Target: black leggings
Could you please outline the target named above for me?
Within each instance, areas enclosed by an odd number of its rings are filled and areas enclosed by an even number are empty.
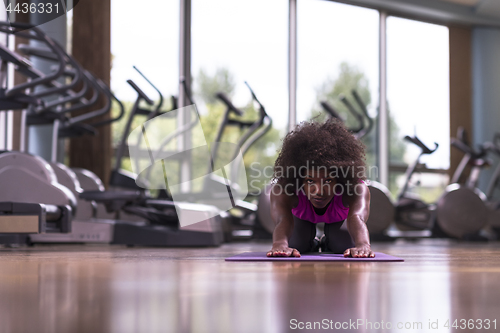
[[[305,220],[300,219],[294,216],[294,228],[291,236],[289,240],[289,247],[297,249],[301,253],[311,252],[314,247],[314,239],[316,235],[316,224]],[[344,222],[338,222],[329,224],[325,223],[324,230],[326,241],[327,250],[328,250],[334,253],[343,253],[346,249],[354,247],[354,243],[350,235],[347,231],[340,229]]]

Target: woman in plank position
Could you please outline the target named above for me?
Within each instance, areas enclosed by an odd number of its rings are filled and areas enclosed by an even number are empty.
[[[284,138],[282,148],[274,165],[273,184],[270,195],[271,203],[271,215],[275,223],[272,248],[266,256],[289,256],[300,257],[301,253],[318,251],[319,248],[336,253],[343,253],[345,257],[374,257],[375,255],[371,250],[368,230],[366,224],[369,215],[370,199],[370,191],[364,182],[366,168],[364,146],[341,123],[333,118],[324,123],[306,122],[300,124]],[[316,236],[316,223],[325,222],[324,233],[320,240]],[[340,228],[345,221],[348,232]]]

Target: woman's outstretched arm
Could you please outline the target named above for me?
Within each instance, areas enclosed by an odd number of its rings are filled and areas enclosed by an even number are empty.
[[[272,249],[267,254],[267,256],[289,256],[300,257],[299,250],[288,247],[288,240],[293,232],[294,224],[293,216],[291,211],[294,203],[293,197],[286,194],[285,191],[273,191],[274,186],[282,186],[276,183],[271,190],[270,196],[271,208],[271,216],[275,224],[275,228],[273,232],[273,242]],[[275,194],[279,192],[279,194]]]
[[[375,253],[371,250],[369,234],[366,224],[368,220],[370,209],[370,194],[369,189],[365,183],[360,183],[355,185],[355,189],[353,194],[345,198],[349,206],[349,213],[347,219],[347,228],[352,238],[354,239],[355,247],[348,249],[344,252],[344,257],[375,257]]]

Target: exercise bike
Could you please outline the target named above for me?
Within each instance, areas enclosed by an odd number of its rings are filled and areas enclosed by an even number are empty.
[[[488,210],[485,203],[487,200],[486,195],[476,187],[480,172],[484,168],[489,166],[490,162],[485,158],[487,153],[486,149],[474,150],[467,141],[465,130],[462,128],[458,128],[457,138],[452,138],[451,145],[465,153],[451,180],[451,184],[446,187],[445,191],[438,201],[436,211],[436,222],[434,226],[434,233],[438,235],[444,234],[449,237],[467,239],[474,239],[482,228],[485,226],[488,218]],[[464,185],[459,182],[467,166],[471,167],[470,173]]]

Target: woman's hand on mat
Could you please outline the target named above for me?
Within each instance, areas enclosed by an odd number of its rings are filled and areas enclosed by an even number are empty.
[[[267,252],[267,256],[270,257],[292,257],[290,256],[297,257],[301,257],[300,253],[297,249],[291,248],[286,245],[275,245],[273,244],[271,251]]]
[[[371,251],[371,247],[368,245],[362,245],[364,246],[359,246],[352,248],[347,249],[344,253],[344,257],[363,258],[371,258],[375,257],[375,252]]]

